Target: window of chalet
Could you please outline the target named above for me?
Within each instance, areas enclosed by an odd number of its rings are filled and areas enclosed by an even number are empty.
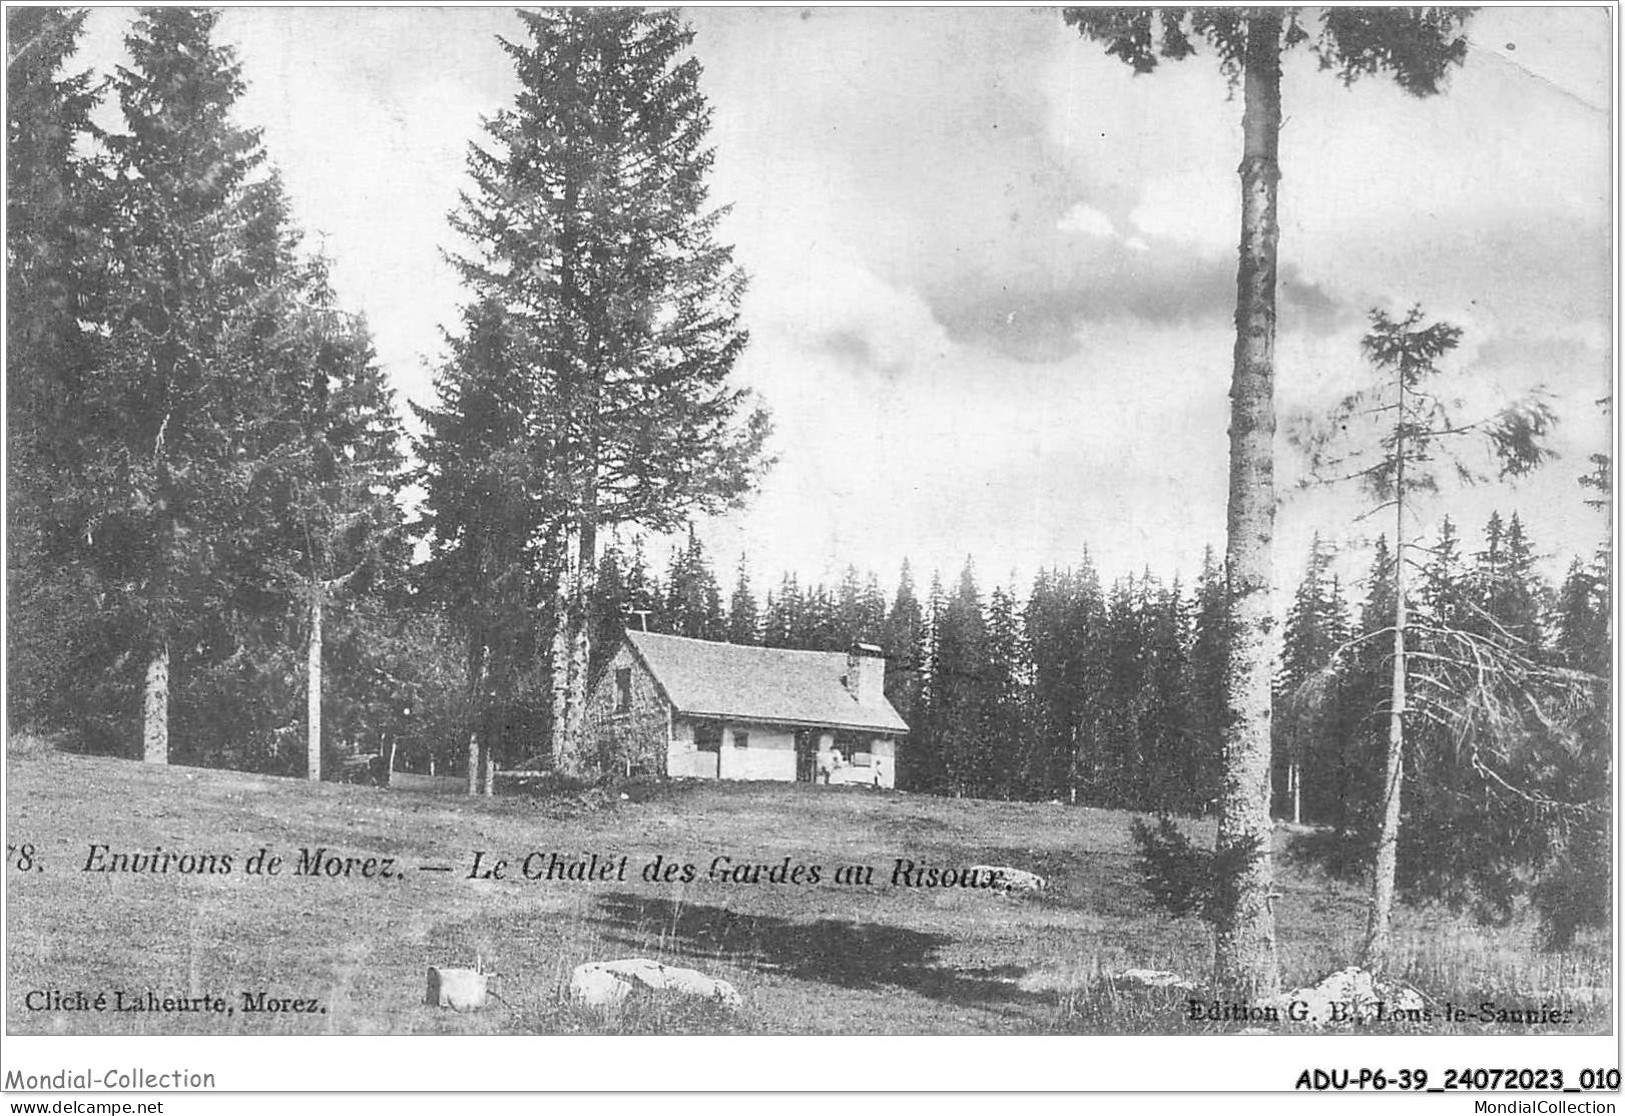
[[[715,722],[700,721],[696,723],[694,730],[695,748],[700,751],[717,752],[721,749],[723,730],[721,725]]]
[[[631,668],[617,668],[616,673],[616,703],[615,712],[620,713],[628,712],[631,707]]]
[[[747,748],[749,745],[749,734],[747,731],[735,729],[733,732],[733,744],[735,748]]]
[[[871,761],[871,738],[854,732],[846,731],[837,731],[834,735],[833,747],[841,753],[846,762],[854,766],[863,767],[869,766]]]

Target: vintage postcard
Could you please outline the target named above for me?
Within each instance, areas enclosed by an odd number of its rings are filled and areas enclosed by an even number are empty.
[[[1554,1095],[1573,1113],[1606,1111],[1619,1090],[1613,681],[1616,7],[7,7],[4,1091],[124,1099],[266,1090],[1065,1090]],[[783,1063],[738,1056],[760,1035],[792,1039]],[[265,1053],[328,1037],[307,1066]]]

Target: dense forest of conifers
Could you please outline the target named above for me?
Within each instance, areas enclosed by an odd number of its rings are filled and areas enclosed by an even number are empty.
[[[725,588],[693,535],[660,572],[651,569],[642,545],[608,547],[600,562],[595,663],[608,658],[623,625],[694,638],[817,650],[843,650],[860,641],[881,645],[888,660],[887,695],[912,729],[899,769],[903,786],[940,794],[1072,802],[1189,814],[1207,813],[1218,773],[1225,604],[1222,572],[1210,553],[1188,589],[1178,574],[1165,583],[1150,570],[1105,584],[1086,554],[1076,566],[1041,571],[1029,587],[980,587],[971,563],[947,586],[936,573],[921,587],[906,562],[895,591],[884,592],[876,576],[849,567],[837,586],[800,584],[791,574],[759,596],[742,556],[730,590]],[[1335,551],[1316,540],[1287,616],[1277,685],[1276,812],[1286,818],[1347,828],[1358,824],[1376,792],[1392,653],[1379,636],[1392,630],[1392,555],[1386,538],[1377,538],[1364,571],[1349,584],[1333,572]],[[1448,518],[1421,565],[1410,618],[1420,632],[1413,673],[1443,681],[1457,664],[1428,656],[1428,630],[1508,633],[1557,668],[1604,675],[1609,655],[1607,596],[1601,565],[1575,559],[1560,587],[1543,578],[1519,517],[1493,514],[1477,546],[1465,544]],[[1448,722],[1450,701],[1424,695],[1412,699],[1413,712]],[[1585,762],[1566,775],[1583,781]]]
[[[980,586],[970,561],[952,583],[917,584],[908,563],[889,596],[874,576],[849,567],[837,585],[802,585],[790,574],[759,596],[742,556],[729,591],[692,534],[657,574],[640,545],[607,548],[599,567],[597,655],[611,653],[622,625],[704,639],[826,651],[874,642],[887,654],[887,695],[912,728],[898,762],[900,787],[936,794],[1066,802],[1172,814],[1210,814],[1222,768],[1224,579],[1210,552],[1191,584],[1145,572],[1105,584],[1085,554],[1075,566],[1040,571],[1029,588]],[[1540,573],[1540,551],[1517,516],[1496,513],[1469,539],[1447,518],[1431,541],[1410,547],[1407,765],[1400,863],[1404,891],[1474,906],[1488,917],[1505,917],[1533,879],[1566,918],[1601,920],[1608,910],[1610,597],[1605,553],[1572,561],[1558,586]],[[1321,837],[1307,845],[1335,871],[1361,872],[1376,832],[1391,699],[1394,555],[1381,536],[1358,557],[1314,541],[1286,618],[1276,688],[1274,799],[1277,817],[1315,826]],[[1606,464],[1600,461],[1589,483],[1606,486]]]

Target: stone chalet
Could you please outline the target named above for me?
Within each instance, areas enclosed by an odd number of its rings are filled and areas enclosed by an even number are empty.
[[[850,653],[772,649],[629,631],[591,690],[586,711],[589,746],[604,766],[636,773],[705,778],[854,783],[891,788],[895,785],[897,742],[909,729],[884,695],[885,661],[878,648],[861,644]]]

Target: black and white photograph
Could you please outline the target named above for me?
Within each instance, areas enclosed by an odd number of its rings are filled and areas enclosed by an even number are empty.
[[[13,1095],[381,1089],[1208,1090],[1618,1094],[1613,628],[1616,6],[1402,7],[55,7],[6,4],[4,1091]],[[721,1077],[674,1036],[705,1036],[721,1058],[763,1035],[831,1041]],[[250,1053],[290,1036],[344,1039],[346,1055],[298,1067]],[[545,1083],[475,1038],[518,1038],[553,1054]],[[946,1036],[1022,1037],[995,1073]],[[601,1064],[629,1039],[663,1070],[632,1082]]]

